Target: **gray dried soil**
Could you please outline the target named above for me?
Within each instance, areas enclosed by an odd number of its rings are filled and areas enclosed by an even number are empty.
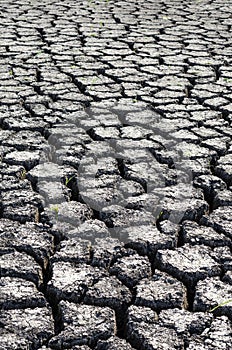
[[[217,305],[232,299],[232,37],[232,0],[173,1],[169,0],[98,0],[75,1],[37,0],[0,0],[0,312],[0,350],[232,350],[232,301],[210,312]]]

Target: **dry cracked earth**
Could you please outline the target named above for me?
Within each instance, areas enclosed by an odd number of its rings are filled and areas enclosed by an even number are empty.
[[[224,303],[232,299],[232,43],[232,0],[150,0],[110,1],[0,0],[0,148],[1,152],[0,181],[0,309],[0,350],[50,350],[55,349],[92,350],[228,350],[232,348],[232,302]],[[224,304],[212,311],[220,302]]]

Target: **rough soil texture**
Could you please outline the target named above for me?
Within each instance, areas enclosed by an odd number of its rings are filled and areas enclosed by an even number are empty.
[[[117,350],[232,350],[232,301],[210,312],[219,304],[232,299],[232,18],[232,0],[129,0],[78,0],[0,0],[0,285],[0,350]]]

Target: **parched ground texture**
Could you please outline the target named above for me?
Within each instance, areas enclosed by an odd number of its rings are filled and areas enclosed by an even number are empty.
[[[47,0],[0,0],[0,216],[0,350],[51,350],[55,349],[106,350],[228,350],[232,349],[232,91],[232,0],[135,0],[123,1],[111,0],[65,1]]]

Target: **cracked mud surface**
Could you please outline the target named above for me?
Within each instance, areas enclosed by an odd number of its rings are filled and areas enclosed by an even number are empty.
[[[191,350],[228,350],[232,348],[232,301],[210,312],[214,307],[232,298],[232,48],[232,2],[221,0],[176,1],[171,0],[127,1],[107,0],[66,1],[44,0],[2,0],[0,4],[0,150],[1,154],[0,173],[0,350],[52,350],[56,349],[89,350],[164,350],[168,349]]]

